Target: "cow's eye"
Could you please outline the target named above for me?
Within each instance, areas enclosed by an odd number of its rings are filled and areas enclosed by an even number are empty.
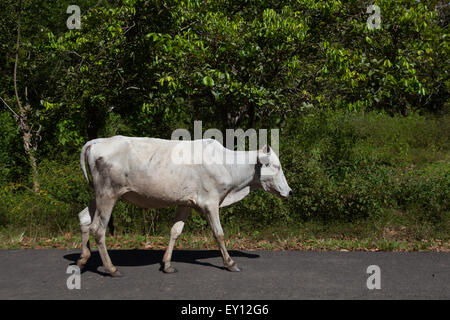
[[[269,165],[271,164],[267,163],[266,162],[265,167],[269,167]]]

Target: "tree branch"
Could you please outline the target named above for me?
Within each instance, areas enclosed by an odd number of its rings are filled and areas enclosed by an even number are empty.
[[[21,8],[22,2],[23,1],[19,0],[19,12],[17,26],[18,24],[17,30],[16,51],[15,57],[14,72],[13,79],[15,94],[19,109],[22,109],[21,103],[19,98],[17,86],[17,71],[19,55],[20,36],[21,20]]]
[[[4,104],[14,115],[16,120],[18,121],[20,117],[6,102],[3,98],[0,97],[0,99]]]

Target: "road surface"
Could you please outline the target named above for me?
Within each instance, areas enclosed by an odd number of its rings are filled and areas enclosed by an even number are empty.
[[[68,290],[67,279],[72,276],[66,269],[79,258],[79,250],[42,249],[38,250],[0,250],[0,299],[209,299],[281,299],[285,300],[296,299],[450,299],[450,254],[431,252],[311,252],[289,251],[229,251],[241,270],[238,274],[223,269],[219,250],[175,250],[173,256],[173,264],[179,271],[174,274],[164,274],[161,270],[162,250],[109,250],[111,259],[123,274],[123,278],[113,278],[103,274],[99,254],[95,251],[81,275],[79,283],[81,288]],[[376,264],[380,269],[380,289],[368,290],[367,279],[372,275],[367,273],[367,267]],[[73,277],[68,283],[76,284]]]

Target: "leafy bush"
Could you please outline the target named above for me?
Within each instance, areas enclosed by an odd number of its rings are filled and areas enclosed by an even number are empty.
[[[284,139],[289,142],[281,149],[285,170],[291,186],[300,197],[296,197],[290,201],[292,211],[302,212],[301,216],[311,217],[321,216],[325,219],[352,219],[378,215],[384,208],[395,207],[401,210],[408,210],[415,204],[428,211],[424,216],[442,216],[446,209],[446,197],[448,193],[448,154],[449,148],[447,136],[448,127],[442,124],[449,120],[447,116],[439,121],[414,114],[404,118],[392,117],[379,113],[355,114],[324,112],[318,115],[315,114],[292,122],[283,135]],[[438,167],[446,167],[446,170],[423,171],[422,166],[427,166],[431,163],[443,163]],[[408,170],[408,183],[400,183],[405,180],[403,170]]]
[[[407,117],[399,118],[377,113],[352,113],[323,111],[309,114],[301,118],[289,120],[281,136],[280,156],[285,174],[295,196],[288,200],[282,200],[263,191],[254,192],[233,206],[221,209],[221,217],[224,227],[240,231],[251,231],[284,225],[295,226],[307,221],[317,221],[324,225],[369,220],[375,221],[391,210],[403,212],[406,220],[415,225],[421,224],[442,230],[449,222],[449,146],[446,138],[448,118],[434,119],[413,114]],[[0,201],[0,226],[16,226],[28,232],[59,233],[78,229],[77,213],[87,206],[93,195],[92,189],[88,186],[76,160],[65,163],[45,160],[39,164],[40,194],[35,194],[22,183],[11,183],[2,185]],[[120,200],[113,211],[117,232],[159,234],[168,232],[174,217],[174,208],[143,210]],[[194,211],[187,223],[186,231],[206,230],[208,226],[204,217]]]
[[[8,111],[0,112],[0,136],[2,137],[0,140],[0,186],[10,181],[17,181],[28,174],[28,165],[25,157],[22,151],[23,147],[21,138],[19,134],[17,126],[12,116]]]

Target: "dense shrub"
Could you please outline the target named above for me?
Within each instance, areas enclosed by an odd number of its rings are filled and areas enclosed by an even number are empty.
[[[39,166],[39,180],[41,183],[41,189],[39,194],[37,194],[27,187],[27,183],[10,183],[3,186],[0,192],[0,220],[3,226],[15,227],[26,230],[31,236],[35,233],[56,233],[66,232],[78,228],[77,213],[83,209],[88,203],[90,196],[83,176],[75,166],[74,162],[67,164],[62,164],[55,161],[42,161]]]
[[[225,228],[247,231],[282,225],[295,225],[307,221],[317,221],[324,224],[360,221],[370,219],[377,220],[387,209],[401,211],[412,223],[429,225],[444,229],[449,220],[450,165],[448,165],[449,147],[446,136],[448,118],[436,119],[415,115],[399,118],[377,113],[355,114],[324,111],[289,121],[281,134],[280,156],[286,177],[296,196],[288,200],[282,200],[263,191],[254,192],[242,201],[230,207],[221,209],[221,217]],[[54,233],[78,229],[77,213],[87,205],[92,197],[93,192],[84,179],[77,159],[66,163],[55,161],[42,161],[39,165],[39,176],[41,184],[41,193],[37,196],[22,183],[4,184],[1,189],[0,208],[0,225],[13,226],[31,232],[43,232]],[[174,209],[144,210],[120,200],[114,211],[116,231],[157,234],[169,231],[174,214]],[[206,219],[194,211],[186,226],[186,232],[207,229]]]
[[[8,111],[0,112],[0,180],[0,185],[3,185],[7,182],[20,180],[28,175],[28,167],[25,156],[23,152],[23,147],[21,138],[19,134],[19,131],[12,115]]]

